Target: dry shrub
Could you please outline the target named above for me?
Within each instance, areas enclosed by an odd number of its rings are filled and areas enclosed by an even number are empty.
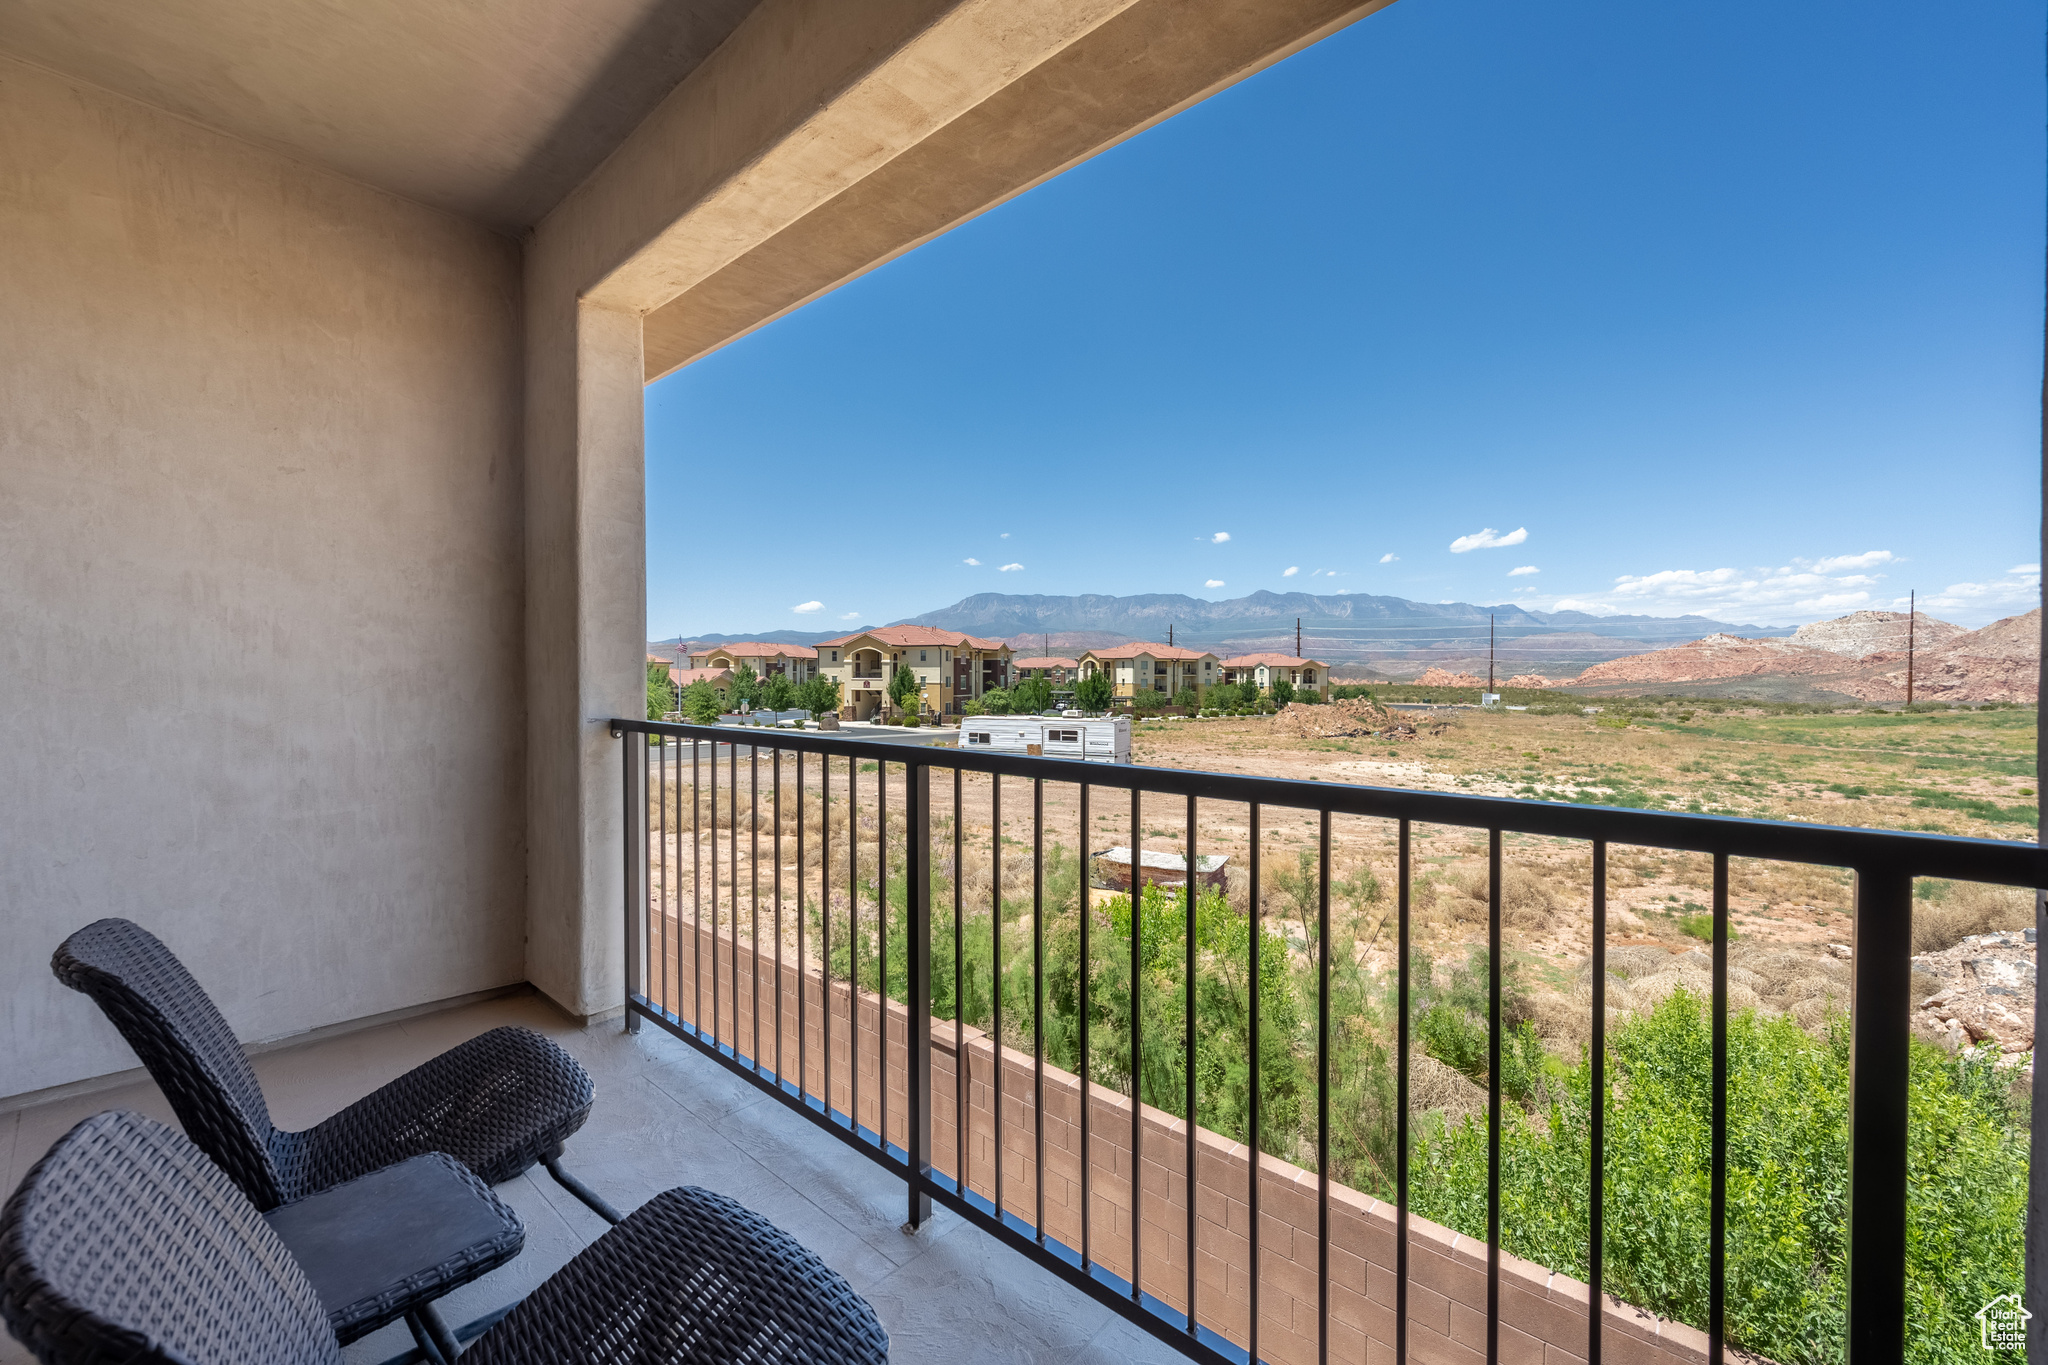
[[[1789,1005],[1800,1001],[1838,999],[1846,1001],[1850,992],[1847,985],[1823,976],[1810,975],[1794,979],[1784,984],[1777,993],[1777,997]]]
[[[1549,1043],[1575,1045],[1591,1041],[1590,981],[1588,977],[1587,993],[1580,999],[1576,1000],[1545,992],[1531,997],[1527,1009],[1529,1019],[1539,1036]]]
[[[1812,906],[1848,910],[1853,878],[1845,869],[1831,867],[1753,859],[1732,859],[1730,865],[1730,891],[1733,896],[1757,899],[1770,904],[1798,903]]]
[[[1817,1035],[1825,1032],[1828,1020],[1832,1014],[1845,1011],[1847,1004],[1831,999],[1816,999],[1800,1000],[1790,1008],[1789,1012],[1802,1029]]]
[[[1709,973],[1689,965],[1632,981],[1627,988],[1628,1008],[1638,1013],[1650,1011],[1681,988],[1704,1000],[1710,1000],[1712,995],[1712,977]],[[1750,987],[1731,981],[1728,986],[1728,1007],[1731,1013],[1753,1008],[1762,1003]]]
[[[2033,894],[2025,889],[1972,883],[1949,883],[1940,899],[1915,901],[1912,930],[1914,954],[1923,954],[1942,951],[1973,935],[2032,927],[2034,922]]]
[[[1504,926],[1525,931],[1540,931],[1552,927],[1558,918],[1559,898],[1546,877],[1530,868],[1510,865],[1503,868],[1502,915]],[[1482,871],[1461,880],[1438,883],[1434,889],[1435,909],[1456,924],[1486,924],[1489,916],[1489,888],[1487,875]]]
[[[1663,948],[1652,945],[1624,945],[1608,947],[1606,961],[1610,973],[1629,979],[1644,977],[1668,969],[1673,955]]]
[[[1486,1091],[1463,1074],[1419,1049],[1410,1054],[1409,1099],[1412,1112],[1438,1112],[1448,1124],[1455,1124],[1464,1119],[1486,1113],[1488,1099]]]

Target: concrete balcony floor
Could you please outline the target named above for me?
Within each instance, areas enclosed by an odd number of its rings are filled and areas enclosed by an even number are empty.
[[[556,1040],[585,1066],[596,1082],[596,1105],[587,1126],[570,1142],[564,1164],[617,1206],[630,1210],[663,1189],[690,1183],[731,1195],[775,1222],[837,1270],[872,1304],[889,1335],[893,1365],[966,1362],[1169,1363],[1187,1359],[943,1210],[914,1235],[905,1232],[903,1183],[687,1046],[651,1027],[627,1036],[617,1021],[583,1029],[539,996],[522,993],[263,1053],[254,1062],[279,1126],[306,1127],[448,1047],[500,1024],[526,1025]],[[527,1224],[522,1257],[440,1301],[451,1324],[465,1322],[526,1293],[606,1229],[599,1219],[538,1169],[497,1189]],[[176,1123],[155,1084],[143,1081],[0,1115],[0,1190],[10,1191],[53,1140],[85,1116],[109,1108],[127,1108]],[[402,1323],[346,1347],[348,1365],[373,1365],[412,1345]],[[32,1360],[18,1342],[0,1332],[0,1365]]]

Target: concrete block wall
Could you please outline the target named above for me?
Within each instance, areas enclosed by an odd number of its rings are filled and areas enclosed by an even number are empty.
[[[1139,1256],[1144,1291],[1184,1313],[1187,1294],[1187,1125],[1148,1104],[1138,1113],[1139,1160],[1133,1161],[1131,1100],[1009,1046],[998,1049],[984,1030],[931,1020],[932,1164],[938,1173],[955,1178],[964,1154],[968,1188],[994,1203],[998,1133],[995,1076],[1001,1058],[1002,1210],[1034,1226],[1039,1221],[1038,1094],[1043,1093],[1044,1231],[1076,1250],[1083,1246],[1081,1115],[1086,1091],[1088,1176],[1086,1246],[1093,1262],[1130,1279],[1133,1172],[1141,1190]],[[817,968],[775,958],[772,917],[764,914],[759,953],[746,921],[736,942],[727,931],[656,917],[648,994],[685,1021],[698,1021],[750,1058],[759,1019],[761,1061],[776,1066],[778,984],[782,1074],[814,1096],[824,1094],[826,1017],[830,1016],[831,1107],[846,1114],[856,1102],[849,1063],[859,1064],[858,1123],[872,1133],[884,1123],[891,1145],[907,1146],[909,1013],[902,1005],[822,978]],[[1317,1359],[1319,1182],[1315,1174],[1268,1154],[1259,1154],[1260,1355],[1275,1365],[1309,1365]],[[1396,1328],[1396,1206],[1335,1183],[1330,1186],[1329,1326],[1332,1361],[1391,1361]],[[1210,1130],[1195,1129],[1195,1270],[1199,1322],[1242,1346],[1248,1339],[1252,1263],[1249,1147]],[[1487,1248],[1484,1242],[1412,1215],[1409,1221],[1409,1348],[1416,1361],[1476,1365],[1486,1358]],[[1500,1359],[1534,1365],[1571,1365],[1586,1359],[1589,1291],[1585,1283],[1502,1253]],[[1603,1315],[1603,1358],[1621,1365],[1694,1365],[1707,1359],[1705,1334],[1609,1297]],[[956,1101],[962,1056],[967,1076],[966,1141],[961,1142]],[[886,1107],[883,1101],[883,1021],[886,1025]]]

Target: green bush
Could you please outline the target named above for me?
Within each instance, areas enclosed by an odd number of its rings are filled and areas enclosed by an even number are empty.
[[[1033,675],[1020,680],[1010,691],[1013,708],[1018,714],[1036,714],[1051,708],[1054,691],[1051,684],[1045,677],[1044,670],[1036,670]]]
[[[1187,1112],[1186,1035],[1195,1034],[1196,1120],[1236,1142],[1249,1140],[1250,999],[1259,998],[1260,1149],[1314,1169],[1321,885],[1315,857],[1304,849],[1267,883],[1256,984],[1250,971],[1251,922],[1218,893],[1202,891],[1190,921],[1185,894],[1147,886],[1137,900],[1137,1008],[1145,1043],[1136,1087],[1145,1101],[1179,1117]],[[1848,1041],[1845,1020],[1817,1039],[1788,1019],[1749,1012],[1728,1019],[1728,1329],[1731,1342],[1789,1365],[1840,1360],[1847,1170]],[[1973,1312],[2022,1282],[2028,1118],[1989,1050],[1954,1057],[1915,1041],[1909,1065],[1908,1359],[1946,1364],[1981,1360]],[[1623,1016],[1608,1033],[1605,1283],[1621,1299],[1702,1327],[1706,1320],[1712,1031],[1701,999],[1681,990],[1647,1014]],[[1587,1272],[1591,1065],[1547,1053],[1533,1029],[1523,961],[1502,960],[1502,1215],[1504,1249],[1583,1280]],[[1390,931],[1388,898],[1374,877],[1363,875],[1330,885],[1331,927],[1330,1177],[1363,1192],[1391,1199],[1398,1117],[1394,1088],[1395,980],[1363,965]],[[1092,895],[1090,962],[1079,954],[1081,857],[1048,843],[1043,880],[1044,1052],[1047,1062],[1130,1094],[1133,905],[1126,895]],[[951,886],[934,870],[931,962],[933,1015],[989,1029],[999,994],[1005,1043],[1032,1050],[1032,896],[966,906],[960,977],[953,976]],[[1410,961],[1414,1044],[1483,1086],[1487,1083],[1488,955],[1475,948],[1462,964],[1434,968],[1425,952]],[[1412,1131],[1410,1200],[1417,1213],[1479,1238],[1486,1230],[1486,1119],[1424,1119]],[[870,854],[863,852],[861,938],[850,942],[843,905],[833,907],[832,973],[846,980],[857,949],[863,985],[905,999],[906,885],[898,872],[878,896]],[[1195,1018],[1185,1017],[1188,929],[1196,947]],[[1090,1055],[1078,1053],[1083,975],[1090,1014]],[[891,832],[890,869],[903,867],[899,834]]]
[[[1075,685],[1075,700],[1078,707],[1086,712],[1099,713],[1108,709],[1114,697],[1114,686],[1106,672],[1098,670],[1079,679]]]
[[[1827,1038],[1812,1038],[1789,1019],[1744,1012],[1728,1020],[1728,1332],[1730,1342],[1789,1365],[1838,1361],[1842,1354],[1847,1157],[1848,1035],[1842,1019]],[[1915,1040],[1909,1074],[1908,1359],[1944,1362],[1982,1359],[1973,1312],[2021,1282],[2027,1169],[2026,1136],[2003,1076],[1993,1072],[1986,1055],[1951,1056]],[[1698,1326],[1706,1323],[1711,1093],[1711,1026],[1701,998],[1680,990],[1647,1015],[1625,1017],[1611,1033],[1606,1131],[1606,1288],[1624,1300]],[[1504,1249],[1583,1279],[1587,1274],[1590,1064],[1583,1060],[1560,1077],[1540,1118],[1515,1107],[1503,1112],[1501,1190]],[[1482,1116],[1425,1136],[1414,1156],[1411,1207],[1459,1231],[1483,1238],[1486,1226],[1486,1124]]]
[[[684,687],[680,701],[680,707],[691,723],[702,725],[716,724],[725,704],[709,681],[701,678]]]
[[[676,710],[675,691],[672,684],[668,663],[649,660],[646,671],[647,686],[646,709],[646,719],[650,721],[661,721],[669,712]]]

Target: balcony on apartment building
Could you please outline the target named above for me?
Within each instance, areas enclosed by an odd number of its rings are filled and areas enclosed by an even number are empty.
[[[1595,908],[1610,843],[1681,851],[1711,863],[1720,928],[1730,859],[1784,859],[1857,873],[1848,1336],[1857,1360],[1898,1357],[1904,1326],[1907,920],[1916,875],[2048,885],[2035,847],[1932,838],[1039,760],[644,724],[644,385],[1378,7],[1380,0],[1044,0],[1021,8],[956,0],[511,3],[485,24],[449,0],[373,10],[305,0],[190,0],[167,12],[105,0],[30,1],[0,14],[0,292],[9,312],[0,421],[11,513],[0,553],[12,609],[0,901],[6,908],[0,1171],[11,1188],[72,1122],[107,1107],[173,1116],[117,1030],[50,974],[50,951],[89,920],[131,918],[170,943],[221,1007],[287,1129],[314,1122],[455,1042],[513,1023],[558,1041],[596,1081],[596,1104],[566,1157],[589,1186],[623,1209],[679,1184],[723,1191],[797,1238],[874,1307],[898,1360],[1273,1360],[1587,1358],[1594,1339],[1629,1359],[1699,1360],[1719,1349],[1729,1228],[1717,1212],[1697,1326],[1600,1295],[1601,1281],[1507,1255],[1500,1238],[1425,1220],[1347,1166],[1329,1069],[1293,1100],[1319,1138],[1270,1144],[1257,1114],[1213,1115],[1181,1000],[1112,1007],[1159,941],[1187,949],[1152,965],[1187,991],[1233,963],[1201,957],[1172,910],[1036,912],[1098,815],[1120,822],[1114,842],[1195,860],[1205,841],[1285,835],[1290,868],[1372,843],[1401,871],[1386,934],[1406,942],[1411,825],[1458,826],[1491,851],[1542,838],[1580,848]],[[503,1307],[605,1232],[591,1209],[528,1174],[497,1190],[527,1228],[524,1254],[448,1297],[451,1320]],[[1333,937],[1307,902],[1286,940],[1293,967],[1327,983]],[[151,642],[151,683],[111,710],[86,679]],[[1325,1058],[1349,1019],[1311,1010],[1291,1023]],[[360,1363],[418,1351],[394,1325],[346,1349]],[[1068,927],[1086,972],[1048,980]],[[1394,1087],[1416,1055],[1405,1030],[1388,1039]],[[1710,1135],[1719,1153],[1726,1074],[1716,1054]],[[1501,959],[1499,895],[1481,932]]]

